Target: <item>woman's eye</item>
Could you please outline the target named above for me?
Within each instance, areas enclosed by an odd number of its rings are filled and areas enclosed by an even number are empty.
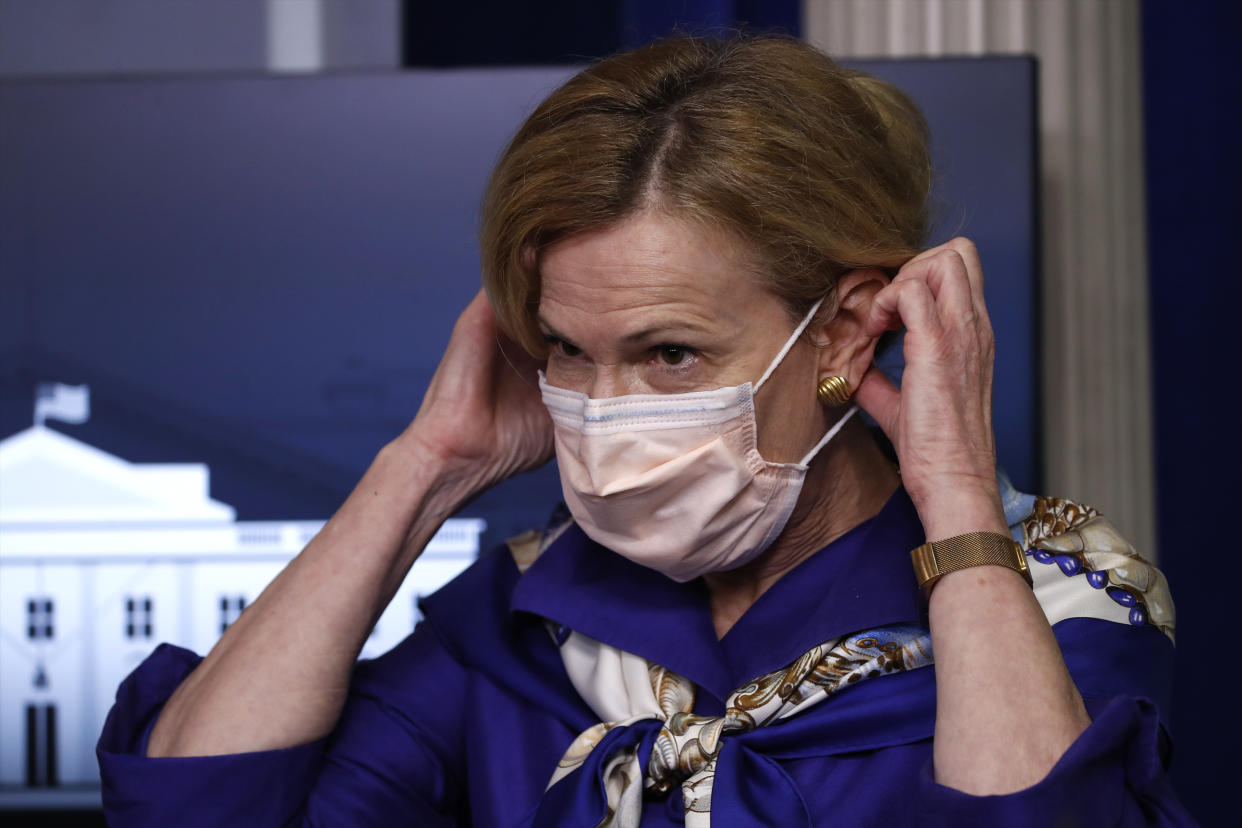
[[[581,349],[564,340],[552,335],[546,335],[544,338],[550,345],[553,350],[566,357],[576,357],[582,354]]]
[[[673,366],[682,364],[692,353],[692,349],[684,346],[674,345],[669,345],[658,348],[658,354],[661,361],[667,365]]]

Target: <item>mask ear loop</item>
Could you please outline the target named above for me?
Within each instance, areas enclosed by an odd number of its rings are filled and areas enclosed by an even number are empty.
[[[822,297],[810,309],[787,341],[770,364],[755,386],[752,393],[757,393],[762,386],[781,363],[800,335],[805,331],[824,300]],[[799,465],[806,466],[828,442],[832,440],[850,419],[859,409],[857,404],[852,404],[845,414],[836,422],[804,457]]]
[[[800,336],[806,330],[825,298],[821,297],[810,309],[755,385],[752,393],[757,393],[779,365]]]
[[[804,457],[798,465],[806,466],[829,441],[831,441],[853,415],[859,411],[858,404],[852,404],[845,414],[833,425],[813,448]]]

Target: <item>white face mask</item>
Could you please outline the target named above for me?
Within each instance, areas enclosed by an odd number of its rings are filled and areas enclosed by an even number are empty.
[[[753,398],[804,331],[820,304],[816,302],[757,383],[683,394],[642,394],[600,399],[549,385],[541,372],[539,387],[554,424],[555,445],[564,495],[572,515],[587,535],[605,547],[682,583],[706,573],[736,568],[759,556],[781,533],[799,497],[809,463],[858,409],[854,405],[797,464],[766,462],[758,452]]]

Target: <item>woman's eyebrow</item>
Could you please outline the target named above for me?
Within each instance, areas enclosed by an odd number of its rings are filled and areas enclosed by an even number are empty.
[[[537,323],[545,335],[550,336],[570,344],[574,344],[570,338],[562,334],[553,326],[546,321],[541,315],[537,315],[536,318]]]
[[[622,336],[622,341],[629,343],[644,341],[670,332],[704,334],[709,332],[704,326],[691,321],[682,320],[659,323]]]
[[[671,331],[682,333],[689,332],[700,334],[707,332],[705,327],[689,321],[678,320],[660,323],[623,335],[621,341],[628,344],[645,341]],[[536,315],[536,321],[545,334],[561,340],[569,344],[574,344],[572,339],[559,331],[540,315]]]
[[[678,324],[661,324],[629,333],[622,337],[622,341],[628,343],[632,343],[644,341],[658,336],[671,330],[684,330],[686,326]]]

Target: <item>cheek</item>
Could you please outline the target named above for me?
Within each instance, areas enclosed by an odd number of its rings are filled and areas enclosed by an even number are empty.
[[[756,421],[758,429],[758,445],[761,456],[770,462],[791,463],[800,461],[823,434],[826,428],[825,412],[818,401],[810,378],[804,384],[797,381],[803,375],[803,371],[793,370],[786,372],[783,365],[761,389],[755,399]],[[808,368],[805,375],[812,378],[813,374]]]
[[[774,411],[765,411],[757,402],[756,413],[758,429],[758,446],[760,454],[767,461],[779,463],[794,463],[800,461],[820,437],[824,428],[823,412],[816,406],[805,405],[802,401],[786,403],[782,401]]]

